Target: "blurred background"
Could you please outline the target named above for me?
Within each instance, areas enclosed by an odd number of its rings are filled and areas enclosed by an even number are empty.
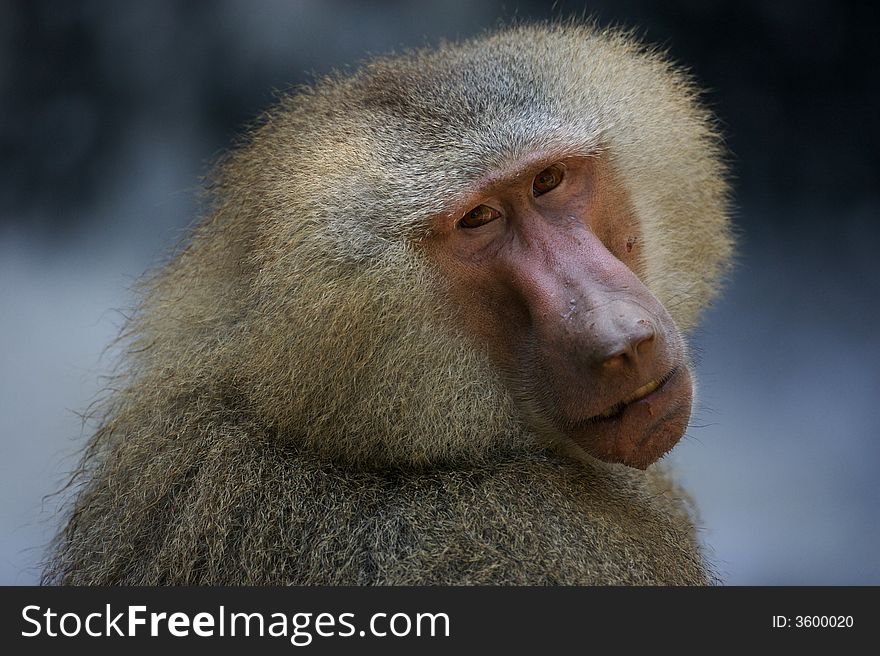
[[[185,2],[49,2],[0,0],[0,584],[35,584],[45,544],[56,527],[57,495],[84,438],[78,413],[95,397],[113,358],[101,354],[122,326],[122,313],[133,304],[132,282],[162,260],[196,218],[199,181],[215,157],[283,90],[369,55],[471,36],[506,20],[592,15],[602,23],[632,27],[691,69],[718,115],[732,154],[740,259],[726,291],[694,338],[698,347],[699,406],[687,437],[671,455],[702,511],[702,537],[726,584],[880,584],[880,265],[880,91],[877,22],[867,3],[734,1],[730,2],[610,0],[578,2],[357,2],[241,0]]]

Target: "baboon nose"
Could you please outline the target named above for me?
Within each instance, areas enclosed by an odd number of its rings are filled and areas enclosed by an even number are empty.
[[[639,319],[620,331],[618,338],[609,344],[601,357],[602,368],[611,369],[636,366],[640,361],[650,360],[653,355],[656,334],[653,323],[647,319]]]

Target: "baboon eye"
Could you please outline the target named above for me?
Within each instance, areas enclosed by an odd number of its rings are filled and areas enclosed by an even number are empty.
[[[559,163],[550,166],[539,173],[535,178],[533,182],[533,195],[537,197],[552,190],[560,184],[564,176],[564,166]]]
[[[501,216],[500,212],[486,205],[480,205],[466,213],[458,222],[458,226],[462,228],[469,229],[477,228],[497,219]]]

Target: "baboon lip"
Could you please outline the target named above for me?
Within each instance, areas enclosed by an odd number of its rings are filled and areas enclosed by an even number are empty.
[[[660,458],[677,443],[685,431],[690,414],[692,395],[690,375],[686,366],[677,366],[661,378],[640,387],[627,397],[622,407],[614,406],[615,412],[606,417],[597,416],[579,423],[577,427],[566,431],[569,437],[588,453],[601,460],[620,463],[642,470]]]
[[[661,378],[653,380],[641,386],[629,395],[602,412],[587,419],[585,422],[596,422],[615,418],[619,416],[632,404],[645,399],[665,387],[676,374],[680,366],[676,366]]]

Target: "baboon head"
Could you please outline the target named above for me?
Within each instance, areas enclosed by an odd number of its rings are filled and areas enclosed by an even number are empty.
[[[683,336],[715,291],[730,252],[722,163],[712,123],[689,80],[659,56],[617,33],[570,26],[518,27],[461,44],[371,61],[350,77],[332,76],[280,101],[245,144],[228,157],[212,182],[214,205],[188,249],[155,280],[134,331],[143,348],[135,369],[158,380],[173,375],[178,389],[203,390],[271,430],[276,437],[346,463],[375,466],[423,466],[484,458],[500,450],[559,447],[644,469],[679,440],[689,420],[692,389],[688,352]]]

